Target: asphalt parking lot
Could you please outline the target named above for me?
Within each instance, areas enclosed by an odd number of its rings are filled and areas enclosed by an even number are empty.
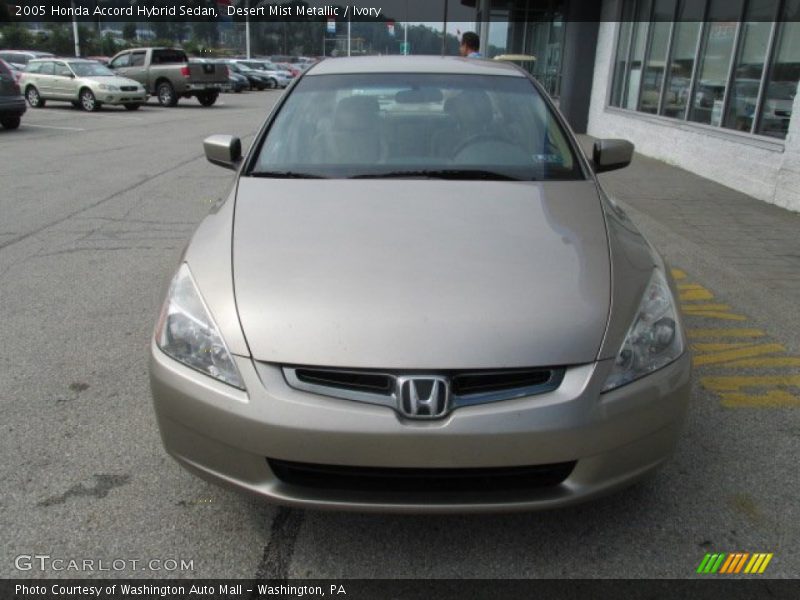
[[[205,162],[201,141],[213,132],[239,135],[246,147],[281,91],[223,95],[212,109],[186,99],[175,109],[160,108],[153,101],[135,113],[112,107],[91,115],[57,103],[26,113],[19,131],[0,131],[0,339],[1,453],[0,528],[3,532],[0,577],[243,577],[386,578],[692,577],[706,552],[775,553],[763,577],[796,577],[800,571],[800,479],[797,468],[797,441],[800,434],[800,317],[789,287],[769,287],[729,263],[689,234],[690,223],[666,218],[646,203],[632,206],[630,213],[675,268],[697,367],[690,417],[675,459],[649,480],[593,503],[556,511],[508,515],[398,516],[313,512],[279,508],[208,484],[183,471],[162,449],[151,406],[146,359],[149,340],[167,282],[192,231],[214,202],[228,194],[233,174]],[[639,190],[658,166],[638,157],[629,170],[605,176],[610,191],[631,194],[630,177],[640,177]],[[47,554],[51,560],[95,560],[94,568],[83,571],[44,569],[16,557]],[[99,560],[124,568],[98,571]]]

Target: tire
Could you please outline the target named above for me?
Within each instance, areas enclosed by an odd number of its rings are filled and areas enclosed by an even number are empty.
[[[0,118],[0,124],[2,124],[3,128],[11,130],[16,129],[20,126],[21,120],[21,116],[17,115]]]
[[[27,100],[29,104],[32,108],[43,108],[46,103],[44,99],[40,96],[37,88],[33,86],[29,86],[26,90],[25,95]]]
[[[197,98],[200,104],[205,107],[209,107],[213,105],[217,101],[218,97],[218,92],[206,92],[208,93],[198,94]]]
[[[124,105],[125,109],[129,111],[133,111],[137,110],[141,107],[141,103],[133,103],[131,104],[126,104]]]
[[[79,97],[81,107],[84,111],[91,112],[99,111],[101,104],[97,101],[95,96],[91,90],[85,88],[80,92]]]
[[[72,101],[71,104],[73,108],[77,109],[81,109],[81,103],[78,101]]]
[[[272,78],[269,78],[267,83],[267,87],[270,89],[274,89],[278,87],[278,84],[276,80]]]
[[[157,94],[159,105],[166,107],[173,107],[177,105],[179,99],[171,83],[164,81],[157,86]]]

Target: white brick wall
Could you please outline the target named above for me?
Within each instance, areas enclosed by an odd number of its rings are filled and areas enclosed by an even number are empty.
[[[606,108],[618,23],[606,20],[617,16],[615,0],[604,0],[604,20],[600,24],[589,118],[588,133],[596,137],[628,139],[635,144],[637,152],[675,165],[764,201],[800,212],[800,115],[800,94],[796,95],[793,110],[794,117],[785,144],[763,141],[729,132],[717,132],[676,120],[654,117]]]

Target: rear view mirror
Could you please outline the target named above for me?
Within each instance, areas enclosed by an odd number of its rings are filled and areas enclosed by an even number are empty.
[[[629,165],[633,157],[634,146],[630,141],[619,139],[603,139],[595,141],[593,151],[593,160],[596,174],[623,168]]]
[[[235,170],[239,165],[242,159],[241,142],[239,138],[228,135],[212,135],[204,140],[204,149],[207,160],[213,164]]]

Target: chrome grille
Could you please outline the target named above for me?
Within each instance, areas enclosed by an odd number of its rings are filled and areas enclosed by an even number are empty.
[[[449,411],[464,406],[483,404],[543,394],[557,389],[563,379],[565,371],[564,367],[548,368],[429,372],[421,372],[338,369],[306,366],[282,366],[283,374],[289,386],[295,389],[326,396],[355,401],[386,406],[398,410],[398,379],[406,379],[410,376],[424,378],[435,376],[447,380],[450,389]]]

